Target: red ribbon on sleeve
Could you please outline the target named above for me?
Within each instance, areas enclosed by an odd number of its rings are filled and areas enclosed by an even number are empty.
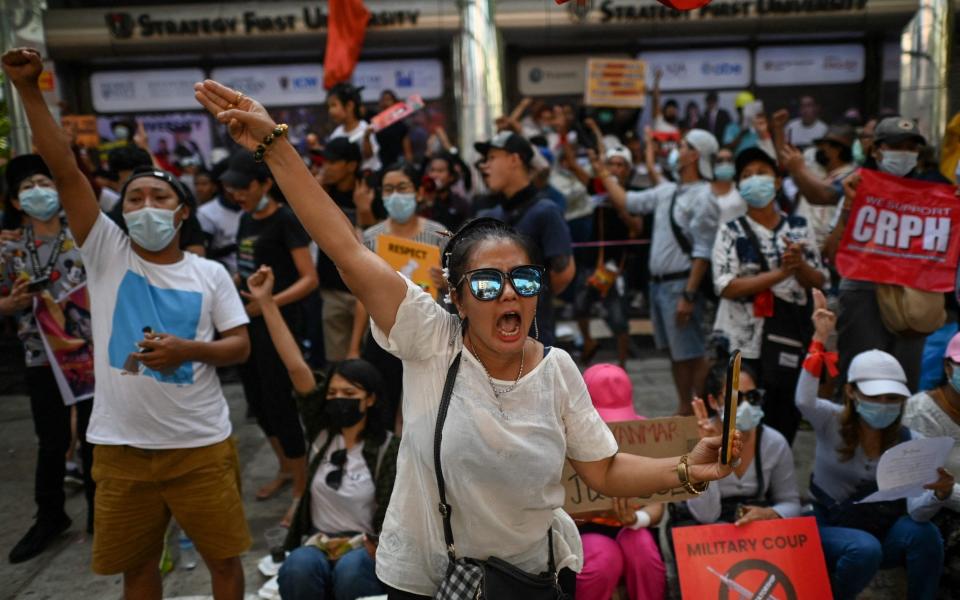
[[[839,357],[837,352],[827,352],[824,346],[820,341],[812,341],[808,350],[808,355],[804,361],[803,368],[813,376],[819,378],[825,365],[831,378],[837,377],[839,373],[838,364]]]

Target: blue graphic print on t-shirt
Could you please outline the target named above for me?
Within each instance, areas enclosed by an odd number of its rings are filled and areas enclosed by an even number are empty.
[[[114,311],[111,336],[109,346],[109,359],[111,367],[121,369],[130,353],[138,351],[137,344],[144,336],[144,327],[150,327],[153,332],[169,334],[187,340],[195,339],[202,307],[202,296],[201,292],[158,288],[149,284],[145,278],[128,270],[118,289],[116,306]],[[193,362],[185,362],[171,373],[162,373],[144,367],[142,374],[152,377],[161,382],[188,385],[194,382]]]

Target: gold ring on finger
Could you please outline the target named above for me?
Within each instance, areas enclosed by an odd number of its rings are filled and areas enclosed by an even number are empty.
[[[237,94],[236,98],[233,104],[235,105],[239,105],[243,98],[243,93],[238,91]]]

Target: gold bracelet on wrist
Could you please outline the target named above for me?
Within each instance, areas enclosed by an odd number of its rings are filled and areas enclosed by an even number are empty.
[[[688,465],[688,455],[684,454],[681,458],[677,466],[677,470],[678,478],[683,488],[689,493],[693,495],[698,496],[705,492],[709,486],[709,482],[705,482],[693,483],[690,479]]]
[[[285,135],[289,129],[287,124],[278,124],[271,133],[265,136],[254,152],[255,161],[259,163],[263,162],[264,156],[268,148],[276,139]]]

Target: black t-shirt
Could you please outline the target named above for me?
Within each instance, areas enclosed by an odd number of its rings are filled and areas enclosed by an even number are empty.
[[[569,228],[559,208],[553,201],[546,198],[531,184],[509,199],[499,195],[500,204],[492,209],[482,212],[478,216],[495,218],[510,224],[520,233],[532,239],[542,255],[533,259],[541,259],[546,267],[548,283],[551,266],[558,261],[562,262],[572,255],[571,238]],[[546,346],[555,345],[555,322],[552,302],[553,293],[548,284],[541,293],[538,300],[537,318],[540,332],[540,341]]]
[[[593,241],[605,241],[616,242],[629,239],[630,229],[619,216],[613,207],[602,205],[597,207],[594,215],[592,237]],[[612,261],[619,266],[620,262],[629,252],[630,246],[619,245],[604,247],[603,252],[604,263]],[[583,249],[582,261],[577,262],[592,268],[596,263],[599,252],[599,248],[592,247]]]
[[[300,277],[291,253],[292,250],[309,246],[310,239],[291,209],[282,204],[275,213],[259,221],[247,212],[241,218],[237,235],[237,264],[242,288],[246,289],[246,279],[262,265],[270,266],[275,274],[274,294],[281,292],[295,283]]]
[[[319,289],[324,290],[349,291],[334,263],[323,251],[319,249],[316,266],[319,280]],[[325,189],[337,205],[341,208],[352,223],[356,224],[356,213],[353,202],[353,191],[343,191],[332,188]]]
[[[438,196],[432,205],[424,208],[420,214],[427,218],[438,222],[445,226],[450,232],[456,232],[463,223],[470,217],[471,209],[469,200],[459,195],[449,191],[444,197]]]
[[[403,139],[407,136],[409,129],[405,123],[400,121],[375,134],[380,148],[379,153],[379,157],[384,168],[391,166],[401,158],[403,154]]]

